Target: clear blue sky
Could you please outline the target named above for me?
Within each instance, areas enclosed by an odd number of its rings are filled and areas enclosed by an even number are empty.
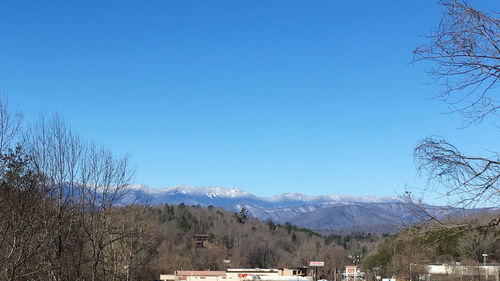
[[[410,65],[412,50],[424,40],[420,35],[426,34],[440,20],[436,1],[85,1],[0,1],[0,90],[8,99],[11,107],[22,110],[27,120],[34,120],[41,113],[59,112],[83,136],[109,147],[117,154],[129,153],[137,170],[136,182],[156,187],[169,187],[182,184],[202,186],[213,185],[239,188],[262,196],[294,191],[309,194],[392,195],[403,192],[404,186],[419,184],[411,153],[418,140],[430,135],[444,136],[465,150],[473,152],[496,148],[498,135],[490,120],[466,130],[459,130],[460,116],[439,114],[447,110],[446,104],[427,99],[437,93],[438,87],[423,84],[431,79],[425,74],[426,64]],[[480,2],[486,6],[494,0]]]

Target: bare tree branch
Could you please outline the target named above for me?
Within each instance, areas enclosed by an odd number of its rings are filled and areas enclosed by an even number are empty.
[[[438,2],[445,10],[438,27],[427,36],[429,42],[416,48],[414,52],[414,62],[425,61],[435,62],[435,66],[428,71],[444,86],[444,90],[436,97],[449,102],[452,112],[458,112],[466,118],[466,125],[481,122],[485,116],[495,113],[499,107],[499,99],[493,90],[500,76],[500,21],[495,14],[489,14],[472,8],[463,0],[445,0]]]
[[[435,187],[444,187],[440,191],[449,201],[450,205],[462,208],[486,207],[497,206],[500,202],[500,161],[497,155],[491,158],[464,155],[453,145],[443,139],[439,139],[427,138],[420,142],[414,151],[414,157],[420,172],[425,172],[428,176],[429,180],[429,184]]]

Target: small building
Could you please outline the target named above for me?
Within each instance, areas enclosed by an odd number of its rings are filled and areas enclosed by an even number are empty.
[[[227,271],[177,271],[173,274],[160,274],[160,281],[237,281],[254,280],[277,281],[312,281],[312,277],[307,276],[307,267],[290,267],[292,268],[274,269],[258,269],[260,268],[249,269],[237,268],[227,269]]]
[[[425,274],[421,276],[420,280],[431,280],[432,276],[446,275],[447,276],[455,276],[461,280],[464,276],[474,277],[472,276],[478,276],[489,280],[500,281],[500,264],[484,264],[472,265],[450,264],[441,263],[439,264],[429,264],[425,265]]]
[[[226,281],[227,277],[226,276],[226,272],[224,271],[176,271],[174,281]]]
[[[159,280],[164,281],[175,281],[176,279],[176,275],[174,274],[160,274]]]
[[[239,269],[235,268],[237,269],[227,269],[226,274],[229,280],[230,279],[236,280],[245,279],[249,279],[246,277],[257,276],[282,276],[282,272],[278,269],[261,269],[257,268],[253,269]]]
[[[308,267],[290,267],[286,268],[283,268],[282,271],[282,276],[304,276],[304,277],[308,275]]]
[[[193,240],[196,248],[211,248],[213,247],[213,243],[211,242],[210,241],[210,236],[207,234],[194,234],[193,236]]]

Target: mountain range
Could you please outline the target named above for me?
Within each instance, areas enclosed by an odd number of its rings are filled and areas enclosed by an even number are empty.
[[[138,198],[138,203],[155,205],[164,204],[181,204],[219,207],[230,211],[239,212],[243,207],[247,210],[249,216],[258,218],[263,221],[271,221],[282,224],[288,222],[298,226],[324,232],[354,232],[361,231],[379,233],[396,231],[401,227],[417,221],[418,217],[415,206],[410,206],[406,204],[402,197],[380,196],[360,196],[336,195],[310,196],[298,193],[287,193],[269,197],[260,197],[235,188],[180,186],[169,188],[153,188],[143,185],[131,185],[128,193],[129,199]],[[451,213],[453,209],[426,205],[426,208],[439,217]]]

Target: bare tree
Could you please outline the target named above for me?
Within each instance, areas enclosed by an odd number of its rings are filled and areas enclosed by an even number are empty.
[[[134,276],[140,276],[141,272],[145,270],[145,265],[149,262],[152,255],[153,243],[150,233],[151,225],[148,225],[148,220],[146,210],[143,206],[126,206],[128,207],[117,208],[113,209],[113,221],[116,228],[122,231],[110,235],[112,239],[108,247],[103,249],[103,267],[106,272],[106,280],[132,280]]]
[[[460,113],[464,118],[466,126],[480,122],[487,116],[497,117],[497,111],[499,107],[496,88],[500,77],[500,19],[495,11],[481,11],[472,7],[465,0],[442,0],[438,2],[444,10],[442,18],[438,26],[427,38],[427,43],[415,49],[415,61],[428,61],[434,63],[430,72],[445,88],[438,96],[449,104],[452,111]],[[414,151],[414,157],[420,172],[425,173],[430,181],[425,191],[436,192],[448,201],[451,206],[466,209],[470,208],[498,206],[500,202],[500,159],[498,153],[489,153],[489,157],[479,156],[469,156],[462,153],[453,145],[444,139],[430,137],[420,141]],[[417,206],[419,214],[436,223],[439,227],[456,228],[461,230],[470,229],[466,224],[454,223],[447,223],[431,212],[417,199],[411,193],[407,193],[413,206]],[[499,216],[478,227],[488,227],[500,224],[500,214]]]
[[[442,84],[445,90],[437,97],[449,102],[452,110],[461,113],[466,119],[468,124],[472,122],[480,122],[487,115],[491,113],[495,114],[499,107],[498,102],[494,89],[500,77],[500,20],[496,12],[487,13],[470,7],[465,0],[442,0],[438,2],[445,10],[437,28],[428,36],[428,43],[414,49],[415,62],[424,60],[434,62],[434,66],[429,72]]]
[[[493,227],[500,225],[500,213],[494,214],[487,220],[473,222],[465,218],[472,214],[471,209],[500,206],[500,160],[496,154],[490,157],[474,156],[468,156],[460,152],[455,146],[443,139],[427,138],[419,143],[414,151],[414,158],[419,171],[427,176],[428,183],[424,188],[425,194],[434,194],[446,201],[449,207],[431,208],[423,203],[421,198],[416,198],[411,192],[407,191],[408,208],[412,209],[420,220],[420,224],[425,227],[418,229],[422,232],[434,229],[444,229],[440,239],[463,232],[478,229]],[[450,217],[452,213],[456,214]]]
[[[16,140],[19,141],[19,137],[21,132],[22,116],[20,112],[13,113],[9,110],[7,102],[5,99],[0,98],[0,152],[6,152],[7,149],[10,148],[14,149],[16,145]]]
[[[129,166],[128,157],[116,158],[105,148],[84,142],[58,114],[48,119],[43,115],[38,121],[23,127],[20,113],[12,114],[4,101],[0,100],[0,280],[123,280],[126,264],[131,274],[137,276],[150,257],[148,253],[152,243],[147,227],[143,221],[146,208],[133,205],[136,195],[129,196],[127,187],[133,177],[133,171]]]
[[[466,233],[458,239],[457,247],[460,254],[464,259],[472,258],[478,263],[482,261],[482,253],[494,253],[494,249],[498,246],[498,242],[500,238],[494,231],[487,229],[490,231],[482,231],[476,230],[470,231]]]
[[[54,199],[54,205],[44,210],[47,234],[50,234],[53,248],[48,250],[46,262],[50,264],[53,280],[65,280],[71,277],[74,273],[68,270],[68,262],[78,260],[71,257],[74,253],[69,246],[75,239],[74,235],[79,227],[79,217],[75,209],[77,200],[78,173],[81,165],[82,144],[79,137],[64,121],[60,115],[54,115],[48,122],[43,115],[39,121],[29,127],[25,135],[31,154],[41,173],[45,175],[45,183],[48,196]]]
[[[39,211],[49,206],[50,202],[44,200],[46,193],[43,186],[43,175],[39,173],[33,161],[19,148],[0,155],[0,161],[6,168],[1,170],[0,179],[0,280],[47,280],[49,268],[40,262],[45,251],[49,244],[44,227],[44,214]]]
[[[441,194],[449,200],[449,204],[457,207],[470,208],[490,206],[495,206],[499,204],[500,195],[499,197],[500,188],[499,184],[500,174],[500,160],[496,157],[491,158],[467,156],[463,154],[454,146],[445,140],[441,139],[428,138],[422,141],[415,149],[415,158],[419,169],[427,174],[432,184],[438,184],[444,187]]]
[[[113,221],[113,214],[114,210],[124,197],[127,191],[126,187],[130,183],[133,172],[129,167],[127,157],[119,159],[115,159],[110,151],[92,144],[85,149],[84,161],[82,164],[79,196],[80,204],[80,212],[83,230],[90,246],[91,268],[91,277],[93,281],[102,279],[106,279],[106,271],[100,271],[104,261],[106,249],[116,242],[132,236],[128,228],[122,228]]]

